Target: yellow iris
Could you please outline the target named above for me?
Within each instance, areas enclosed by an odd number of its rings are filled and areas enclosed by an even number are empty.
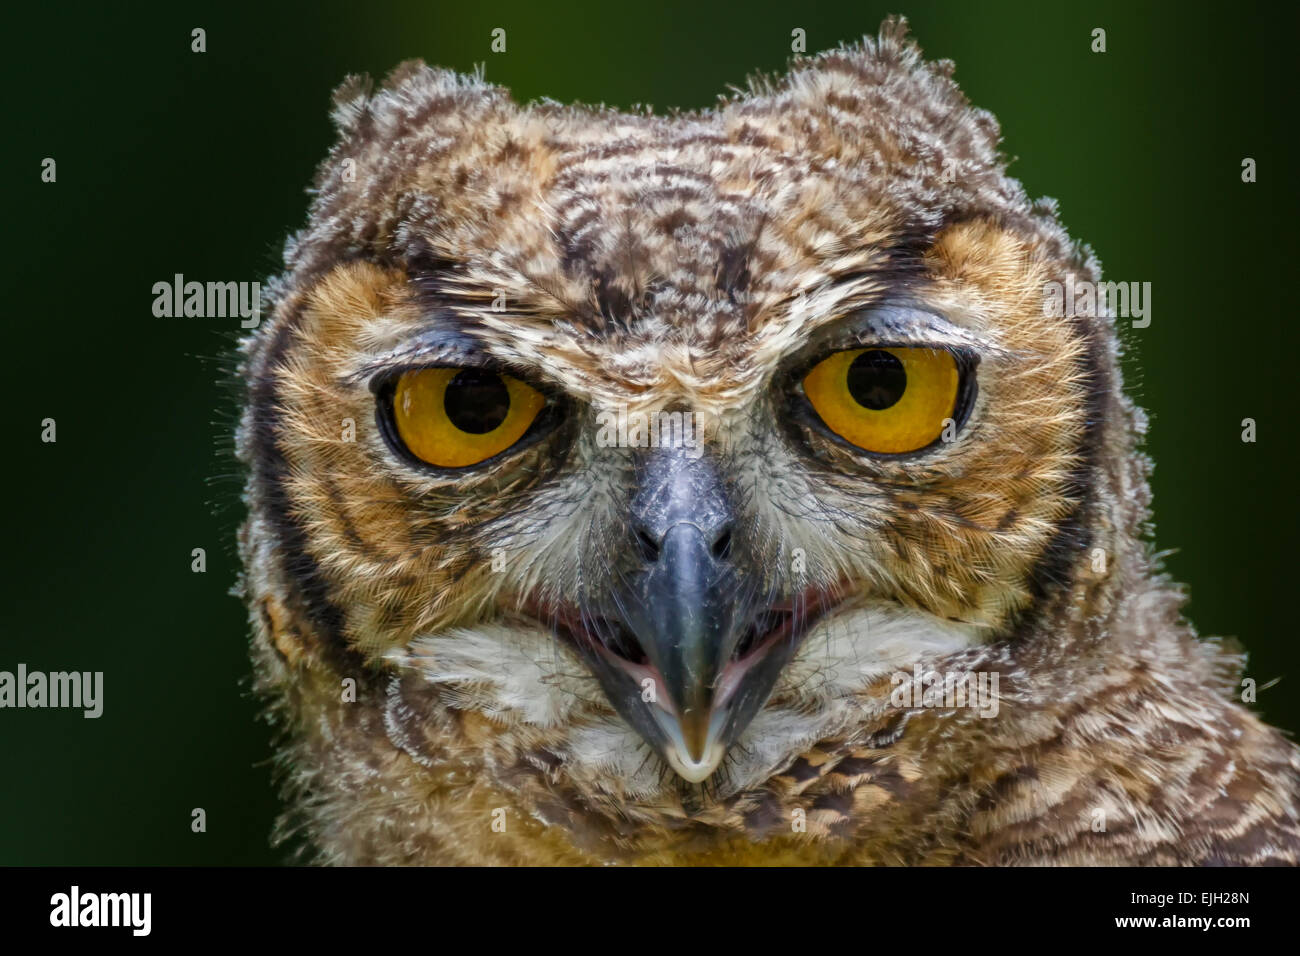
[[[937,349],[893,347],[849,350],[834,353],[816,365],[803,380],[804,393],[827,427],[849,443],[871,452],[889,454],[905,453],[925,447],[941,436],[945,421],[954,415],[960,376],[953,353]]]
[[[541,393],[525,383],[507,375],[475,368],[429,368],[406,372],[399,378],[393,396],[393,420],[402,442],[412,454],[435,467],[458,468],[477,464],[508,449],[523,437],[547,401]]]

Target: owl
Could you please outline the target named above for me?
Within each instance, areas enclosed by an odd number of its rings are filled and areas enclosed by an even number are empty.
[[[1100,282],[1097,259],[1065,233],[1052,200],[1031,201],[1005,170],[995,117],[972,107],[951,79],[951,62],[926,62],[898,19],[862,42],[794,61],[783,79],[758,79],[708,110],[660,115],[543,102],[523,107],[483,79],[406,62],[378,89],[352,78],[335,93],[336,144],[318,172],[307,226],[289,240],[270,316],[241,346],[245,402],[236,442],[247,471],[248,518],[239,535],[257,684],[274,726],[285,807],[276,837],[324,864],[1294,864],[1300,854],[1300,751],[1238,702],[1241,656],[1195,634],[1150,544],[1145,419],[1122,390],[1114,308],[1050,308],[1051,290]]]

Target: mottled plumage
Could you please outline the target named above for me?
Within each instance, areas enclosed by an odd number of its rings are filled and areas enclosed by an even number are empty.
[[[1049,200],[1033,203],[1005,172],[994,117],[968,106],[944,63],[926,64],[895,22],[876,39],[808,59],[705,112],[657,116],[543,103],[522,108],[480,79],[406,63],[377,91],[351,80],[335,96],[340,140],[320,170],[308,225],[289,242],[272,318],[245,342],[246,407],[239,437],[251,514],[241,537],[259,683],[281,728],[279,759],[288,803],[281,834],[300,834],[329,863],[1296,863],[1298,750],[1233,699],[1241,661],[1180,619],[1180,591],[1160,573],[1146,540],[1147,462],[1137,449],[1146,424],[1121,391],[1114,319],[1043,315],[1047,282],[1099,279],[1097,262],[1066,235]],[[763,606],[815,610],[766,702],[702,784],[682,779],[613,706],[564,626],[566,607],[585,617],[641,571],[627,510],[647,476],[649,450],[599,444],[597,411],[690,409],[709,423],[702,463],[738,516],[721,555]],[[956,436],[910,456],[863,456],[794,414],[790,371],[851,340],[958,350],[973,357],[973,402]],[[480,466],[451,474],[415,467],[395,453],[376,416],[376,384],[390,369],[460,363],[472,353],[546,389],[557,412],[552,430]],[[998,675],[998,716],[967,707],[897,706],[892,675],[915,669]]]

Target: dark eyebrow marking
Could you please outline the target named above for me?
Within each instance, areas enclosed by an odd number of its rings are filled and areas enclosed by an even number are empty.
[[[426,315],[437,318],[449,325],[458,323],[459,319],[454,310],[457,305],[471,302],[476,298],[465,289],[457,286],[458,280],[463,282],[464,274],[460,262],[434,253],[424,246],[408,257],[405,266],[409,284],[415,291],[415,302]]]
[[[405,266],[408,277],[415,281],[427,277],[431,277],[455,272],[458,263],[454,260],[445,256],[438,255],[426,244],[422,244],[408,253],[405,260]]]

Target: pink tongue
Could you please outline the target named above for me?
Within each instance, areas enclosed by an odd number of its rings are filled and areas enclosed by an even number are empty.
[[[788,623],[776,629],[753,648],[740,661],[732,660],[725,666],[718,683],[714,701],[714,707],[722,707],[735,692],[744,676],[765,654],[777,641],[789,635],[790,627]]]
[[[647,679],[653,682],[655,693],[653,703],[666,713],[676,718],[677,714],[674,704],[667,695],[659,692],[665,685],[662,677],[653,665],[633,663],[608,651],[601,646],[597,645],[605,656],[631,676],[636,683],[644,689],[644,683]]]

